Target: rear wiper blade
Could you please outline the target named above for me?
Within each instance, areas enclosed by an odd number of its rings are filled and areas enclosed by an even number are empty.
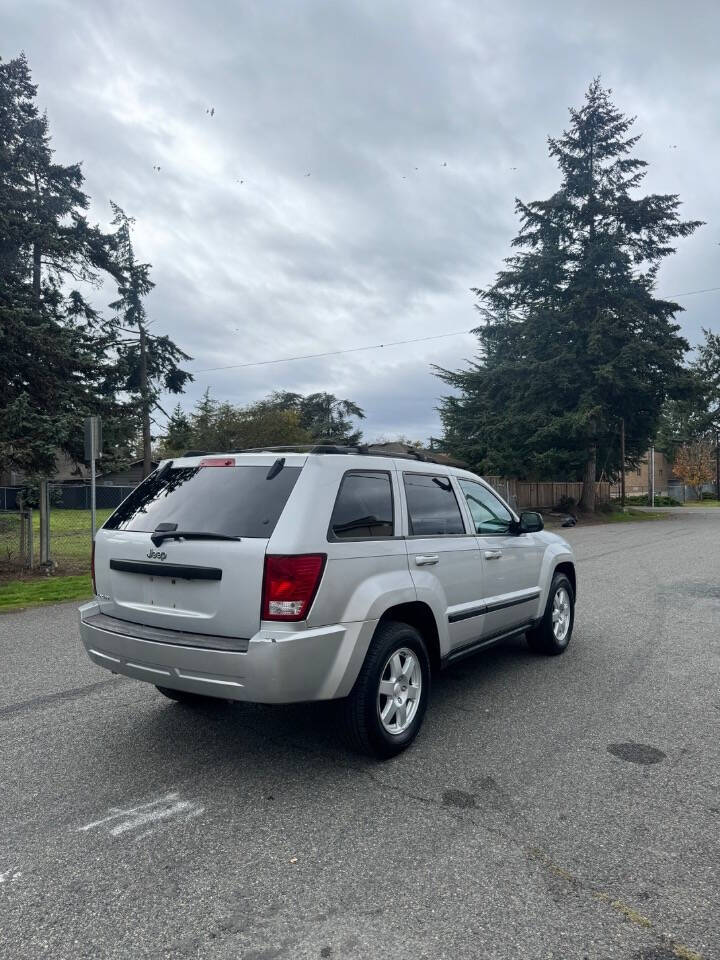
[[[194,531],[170,530],[158,530],[151,535],[151,539],[155,546],[159,546],[164,540],[176,539],[199,540],[210,540],[241,541],[241,537],[227,535],[218,533]]]

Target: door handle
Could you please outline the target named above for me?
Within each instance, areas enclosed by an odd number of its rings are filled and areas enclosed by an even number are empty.
[[[417,555],[415,558],[415,562],[418,566],[438,564],[439,560],[439,555]]]
[[[500,559],[502,556],[502,550],[497,549],[495,550],[485,550],[484,555],[485,559],[491,560],[496,559]]]

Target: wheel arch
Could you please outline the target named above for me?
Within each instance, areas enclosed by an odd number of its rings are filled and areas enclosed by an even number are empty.
[[[577,582],[575,566],[571,561],[564,560],[558,563],[554,568],[553,575],[557,573],[565,574],[568,578],[572,587],[573,593],[573,597],[577,598]]]
[[[441,667],[440,641],[437,623],[432,609],[424,602],[418,600],[399,604],[388,608],[382,615],[378,622],[377,627],[389,621],[402,622],[414,627],[422,636],[427,648],[433,673],[437,673]]]

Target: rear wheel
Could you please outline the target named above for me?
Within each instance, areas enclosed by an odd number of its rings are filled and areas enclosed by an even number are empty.
[[[559,573],[553,577],[543,618],[538,625],[526,633],[528,645],[533,652],[548,655],[558,655],[563,653],[569,645],[574,624],[574,594],[571,583],[566,575]]]
[[[156,685],[156,688],[161,694],[170,699],[189,706],[206,704],[216,698],[212,698],[182,690],[174,689]]]
[[[353,749],[383,759],[396,755],[408,747],[418,733],[424,717],[430,691],[431,674],[429,657],[422,637],[412,626],[403,623],[388,621],[378,627],[350,696],[340,703],[345,738]]]

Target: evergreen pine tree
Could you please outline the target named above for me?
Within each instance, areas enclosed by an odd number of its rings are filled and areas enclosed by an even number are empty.
[[[151,335],[148,331],[148,322],[143,300],[155,286],[149,277],[150,265],[136,260],[132,243],[131,229],[134,222],[118,205],[111,203],[114,215],[113,224],[117,228],[115,262],[117,272],[119,276],[118,297],[110,306],[117,314],[120,334],[117,341],[119,388],[137,397],[142,432],[143,476],[148,476],[151,471],[151,420],[161,391],[181,393],[185,384],[194,377],[179,366],[182,361],[191,359],[166,335]],[[127,334],[135,332],[137,337],[128,341]]]
[[[35,102],[37,91],[24,55],[0,65],[0,468],[50,473],[54,470],[56,451],[61,448],[77,459],[83,458],[83,419],[90,414],[101,414],[106,422],[105,436],[121,444],[135,429],[126,407],[115,399],[112,364],[107,352],[114,334],[73,284],[77,282],[98,283],[104,272],[112,272],[113,238],[87,222],[84,210],[89,206],[79,165],[64,166],[53,161],[47,117],[40,115]]]
[[[188,417],[182,409],[178,402],[173,409],[167,423],[162,449],[165,456],[179,455],[193,446],[191,425]]]
[[[216,449],[217,429],[216,419],[218,408],[218,402],[212,397],[208,386],[201,397],[196,403],[195,407],[190,416],[191,432],[192,439],[191,446],[196,449],[207,450]]]
[[[538,478],[576,477],[584,481],[582,507],[593,510],[597,472],[619,468],[618,427],[624,417],[628,457],[639,456],[654,434],[664,399],[682,373],[680,365],[688,346],[673,318],[683,308],[653,295],[660,261],[674,252],[672,240],[690,235],[701,222],[680,220],[677,195],[633,196],[645,176],[646,163],[632,155],[639,138],[628,133],[634,121],[620,113],[597,78],[590,86],[581,109],[570,109],[570,128],[558,139],[549,138],[549,153],[558,163],[562,178],[560,189],[549,200],[515,204],[521,223],[512,254],[490,288],[476,291],[483,324],[476,329],[481,355],[467,370],[438,372],[458,393],[444,400],[441,409],[447,448],[483,471]]]
[[[717,433],[720,429],[720,334],[704,329],[704,342],[697,346],[697,357],[693,366],[693,370],[699,380],[704,400],[707,429]]]

